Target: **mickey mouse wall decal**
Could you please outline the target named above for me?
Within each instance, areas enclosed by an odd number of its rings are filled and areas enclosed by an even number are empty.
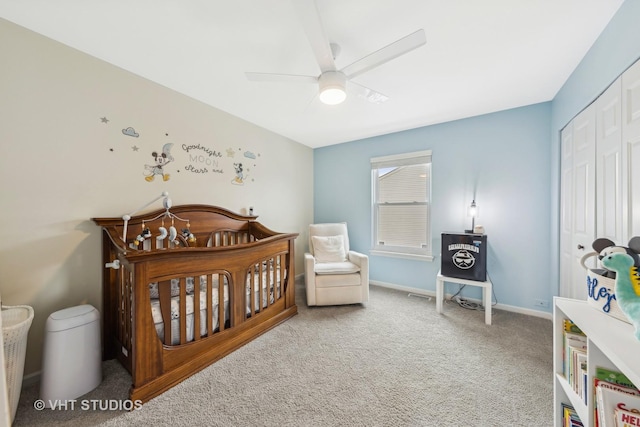
[[[163,146],[162,153],[160,153],[153,151],[152,155],[155,161],[155,165],[145,165],[145,180],[149,182],[153,181],[156,175],[161,175],[164,182],[170,179],[170,175],[164,171],[164,167],[175,159],[173,157],[171,154],[171,149],[174,143],[168,143]]]

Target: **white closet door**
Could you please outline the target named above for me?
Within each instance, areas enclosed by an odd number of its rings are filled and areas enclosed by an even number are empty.
[[[626,245],[628,241],[623,225],[622,184],[622,154],[621,79],[619,78],[596,100],[596,167],[597,171],[596,184],[596,238],[607,238],[619,245]]]
[[[627,240],[632,237],[640,235],[640,62],[637,62],[622,75],[623,135],[623,156],[622,163],[624,180],[623,187],[624,194],[629,197],[623,199],[624,207],[624,220],[623,225]]]
[[[573,184],[573,123],[569,123],[561,132],[561,183],[560,226],[561,230],[560,239],[560,284],[559,295],[565,297],[572,295],[573,258],[574,260],[573,247]]]
[[[595,158],[595,117],[595,104],[591,104],[573,120],[573,178],[572,189],[573,193],[572,202],[572,247],[573,259],[571,267],[572,273],[570,284],[571,288],[568,297],[579,299],[587,299],[586,272],[579,262],[583,255],[591,250],[592,243],[595,239]]]

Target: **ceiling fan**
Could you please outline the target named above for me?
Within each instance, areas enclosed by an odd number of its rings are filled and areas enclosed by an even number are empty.
[[[388,100],[387,96],[350,80],[370,70],[417,48],[426,43],[426,37],[423,29],[414,32],[362,58],[339,70],[336,67],[334,60],[339,52],[339,46],[328,41],[314,0],[291,0],[301,21],[321,71],[318,76],[314,76],[245,72],[246,77],[251,81],[270,82],[285,82],[314,83],[319,85],[319,98],[324,104],[335,105],[341,103],[346,99],[346,89],[348,80],[350,90],[371,102],[378,103]]]

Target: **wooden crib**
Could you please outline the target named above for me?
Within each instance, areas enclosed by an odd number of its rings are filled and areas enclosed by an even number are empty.
[[[219,207],[204,205],[182,205],[133,217],[125,224],[122,218],[93,218],[103,231],[103,359],[118,358],[132,375],[131,400],[148,401],[297,313],[294,289],[294,244],[297,233],[275,233],[259,223],[256,216],[243,216]]]

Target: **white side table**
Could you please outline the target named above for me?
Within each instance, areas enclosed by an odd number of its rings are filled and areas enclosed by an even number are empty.
[[[483,296],[482,299],[485,312],[485,322],[487,325],[491,325],[491,312],[492,304],[491,300],[492,290],[492,283],[488,275],[486,281],[483,282],[466,279],[443,276],[440,270],[437,275],[436,286],[436,309],[437,313],[442,313],[444,297],[444,282],[448,282],[473,286],[478,286],[483,288],[482,292]]]

